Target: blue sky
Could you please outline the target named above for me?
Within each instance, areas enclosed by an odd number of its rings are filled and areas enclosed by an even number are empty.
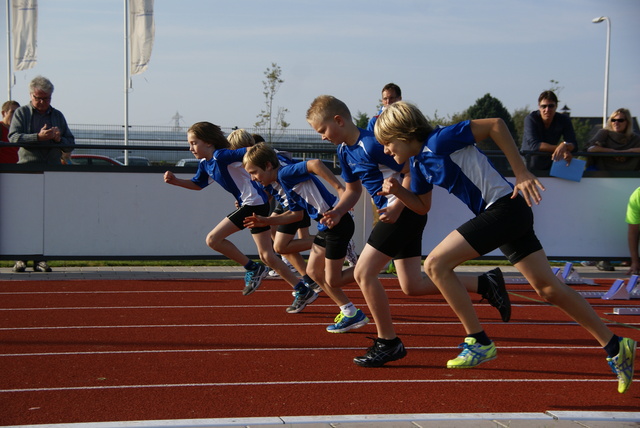
[[[610,17],[612,26],[609,84],[609,112],[619,107],[629,107],[634,116],[640,115],[640,0],[552,0],[530,1],[498,0],[397,0],[393,2],[373,0],[326,0],[321,2],[302,0],[155,0],[156,38],[148,71],[133,78],[133,87],[129,96],[131,125],[170,125],[177,110],[183,117],[184,126],[204,119],[226,127],[251,127],[264,104],[262,83],[264,70],[274,62],[282,68],[284,82],[274,103],[290,110],[286,118],[293,128],[308,128],[304,115],[315,95],[332,94],[346,102],[354,115],[359,111],[374,115],[383,84],[394,82],[402,87],[404,100],[416,103],[428,116],[447,116],[464,110],[487,92],[501,100],[509,111],[527,106],[535,110],[539,93],[551,86],[550,80],[556,80],[563,89],[558,93],[561,105],[569,105],[574,116],[602,116],[607,23],[593,24],[591,19],[603,15]],[[124,122],[123,43],[123,0],[39,0],[38,63],[34,69],[17,72],[12,96],[21,103],[28,102],[28,82],[39,73],[51,79],[56,87],[52,104],[64,112],[70,124],[120,124]],[[7,95],[6,38],[0,48],[3,65],[0,74],[5,99]],[[6,8],[3,3],[0,18],[4,24]]]

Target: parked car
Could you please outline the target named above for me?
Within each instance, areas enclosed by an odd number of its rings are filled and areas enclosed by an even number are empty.
[[[190,166],[197,167],[198,163],[199,165],[200,160],[195,158],[187,158],[185,159],[181,159],[177,162],[175,166],[181,167]]]
[[[128,156],[128,166],[151,166],[150,162],[147,158],[139,156]],[[123,156],[119,156],[115,158],[117,159],[116,160],[123,164],[125,163],[125,157]]]
[[[72,154],[71,157],[72,163],[75,165],[82,165],[105,166],[124,166],[121,162],[106,156],[99,155],[85,154]]]

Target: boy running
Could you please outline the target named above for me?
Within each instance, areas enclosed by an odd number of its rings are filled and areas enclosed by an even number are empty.
[[[364,186],[372,197],[380,216],[356,265],[355,277],[375,321],[378,337],[365,355],[354,358],[356,365],[367,367],[377,367],[404,357],[406,353],[403,343],[397,336],[394,328],[386,292],[378,277],[380,270],[393,258],[401,288],[405,294],[412,296],[439,294],[438,289],[428,277],[421,274],[422,234],[427,221],[427,210],[413,211],[409,209],[393,195],[380,195],[385,178],[393,177],[408,184],[409,176],[402,177],[402,173],[408,172],[408,166],[397,162],[390,156],[384,153],[383,147],[376,141],[373,133],[359,128],[354,124],[348,107],[335,97],[324,95],[314,99],[307,113],[307,121],[322,137],[336,145],[346,189],[337,205],[326,213],[322,221],[330,224],[353,207],[358,200]],[[460,278],[467,290],[479,293],[498,309],[504,322],[509,320],[511,311],[510,302],[500,270],[495,269],[477,278],[467,277]]]
[[[335,206],[338,200],[322,183],[315,175],[319,176],[329,183],[340,194],[344,191],[344,187],[331,171],[318,159],[282,165],[275,151],[262,142],[248,149],[243,160],[243,166],[251,177],[277,198],[282,198],[281,191],[285,194],[290,209],[282,214],[272,216],[254,215],[247,217],[245,224],[250,227],[260,227],[287,224],[301,220],[305,211],[313,219],[319,222],[318,231],[313,243],[307,265],[307,273],[341,309],[333,325],[327,326],[327,332],[340,333],[363,326],[370,321],[360,309],[356,308],[341,288],[345,285],[353,282],[353,268],[343,269],[347,248],[355,228],[351,215],[347,212],[340,218],[334,218],[330,227],[322,222],[323,214]],[[301,310],[316,298],[317,294],[312,291],[308,293],[297,292],[293,305]]]
[[[385,182],[382,194],[394,194],[409,207],[418,211],[426,209],[430,202],[430,192],[434,184],[443,187],[463,201],[476,216],[449,234],[428,256],[424,265],[425,272],[431,277],[464,326],[466,333],[461,353],[447,363],[447,368],[470,368],[497,357],[496,348],[483,329],[464,288],[454,273],[454,268],[465,261],[475,258],[499,248],[507,258],[522,274],[543,299],[561,309],[594,336],[608,355],[607,361],[618,378],[618,391],[623,394],[632,382],[636,345],[635,341],[614,335],[583,297],[557,278],[551,270],[545,253],[534,232],[531,205],[541,201],[540,190],[545,190],[537,178],[527,170],[515,144],[504,122],[500,119],[483,119],[466,121],[450,126],[433,129],[418,108],[405,102],[398,102],[387,108],[379,117],[375,127],[375,136],[384,146],[384,151],[400,162],[410,161],[412,179],[410,191],[402,187],[397,180],[390,179]],[[476,142],[490,137],[503,151],[513,170],[516,182],[515,187],[501,175],[477,147]]]

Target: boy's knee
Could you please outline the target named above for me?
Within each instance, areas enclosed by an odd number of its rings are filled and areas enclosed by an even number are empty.
[[[438,270],[440,267],[438,258],[430,255],[425,259],[424,266],[424,270],[427,276],[431,277],[432,278],[437,275]]]
[[[219,242],[215,237],[216,236],[212,234],[208,234],[205,239],[206,245],[213,249],[215,249]]]
[[[284,255],[288,254],[287,251],[286,245],[280,244],[274,242],[273,247],[274,251],[279,254]]]

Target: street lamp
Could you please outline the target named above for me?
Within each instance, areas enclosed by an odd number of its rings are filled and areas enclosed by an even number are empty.
[[[610,18],[605,16],[601,16],[592,20],[592,22],[596,24],[607,20],[607,41],[606,48],[605,71],[604,100],[603,117],[603,129],[606,125],[607,120],[608,104],[608,78],[610,58],[610,42],[611,22]]]

